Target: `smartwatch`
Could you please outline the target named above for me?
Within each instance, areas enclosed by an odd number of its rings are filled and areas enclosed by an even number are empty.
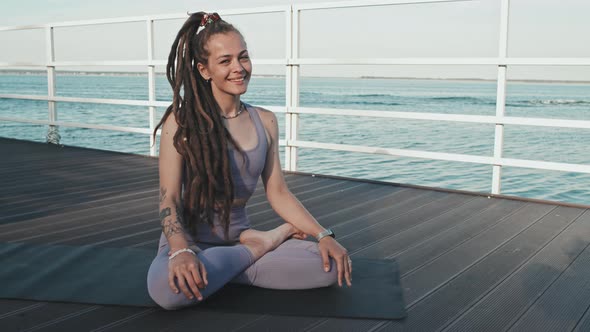
[[[316,239],[318,242],[323,238],[327,236],[329,236],[333,238],[335,238],[335,236],[334,232],[330,229],[329,228],[317,234]]]

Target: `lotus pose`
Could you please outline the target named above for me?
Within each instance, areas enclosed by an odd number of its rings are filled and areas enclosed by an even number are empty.
[[[166,309],[175,309],[199,303],[229,282],[276,289],[303,289],[329,286],[335,283],[351,285],[352,264],[345,249],[335,239],[331,231],[321,226],[288,189],[280,165],[278,124],[274,112],[242,102],[239,97],[246,92],[252,73],[252,65],[244,38],[238,30],[217,15],[199,12],[190,15],[176,37],[168,59],[167,76],[173,90],[173,101],[154,131],[161,127],[159,160],[161,236],[158,253],[150,267],[147,278],[149,294],[156,303]],[[276,228],[266,231],[252,230],[245,207],[261,176],[269,204],[285,222]],[[307,235],[315,236],[318,242],[306,241]]]

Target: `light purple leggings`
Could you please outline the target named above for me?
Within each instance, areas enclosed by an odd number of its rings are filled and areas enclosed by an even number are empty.
[[[331,258],[331,267],[329,272],[324,271],[321,257],[316,243],[297,239],[289,239],[272,251],[255,261],[247,248],[240,244],[229,246],[216,246],[203,243],[189,244],[203,250],[198,253],[198,257],[205,266],[207,273],[208,284],[205,288],[200,290],[204,300],[229,282],[275,289],[305,289],[329,286],[337,282],[337,270],[334,262]],[[165,309],[172,310],[199,303],[196,298],[188,299],[181,291],[177,294],[172,291],[168,283],[168,254],[169,248],[165,237],[160,243],[160,248],[149,269],[147,280],[149,294],[156,303]]]

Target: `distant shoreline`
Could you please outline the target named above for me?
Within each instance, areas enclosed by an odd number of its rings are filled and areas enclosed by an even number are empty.
[[[409,77],[396,77],[374,76],[366,76],[353,77],[312,76],[300,76],[303,78],[331,78],[354,79],[377,79],[412,80],[452,81],[477,82],[496,82],[496,79],[472,78],[457,78]],[[129,76],[134,77],[147,76],[147,73],[143,72],[108,72],[80,71],[58,71],[57,75],[74,76]],[[566,80],[553,80],[531,79],[510,79],[509,82],[530,83],[550,83],[573,84],[590,84],[590,81]],[[0,70],[0,75],[20,75],[43,76],[47,73],[43,70],[12,70]],[[254,75],[254,77],[267,78],[285,78],[285,75],[263,75]],[[166,74],[162,72],[158,72],[156,75],[161,76],[165,76]]]

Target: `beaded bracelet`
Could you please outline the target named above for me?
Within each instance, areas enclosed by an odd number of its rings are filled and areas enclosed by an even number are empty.
[[[196,254],[192,249],[188,248],[184,248],[176,251],[172,254],[169,256],[169,260],[171,260],[181,253],[186,252],[188,252],[196,256]]]

